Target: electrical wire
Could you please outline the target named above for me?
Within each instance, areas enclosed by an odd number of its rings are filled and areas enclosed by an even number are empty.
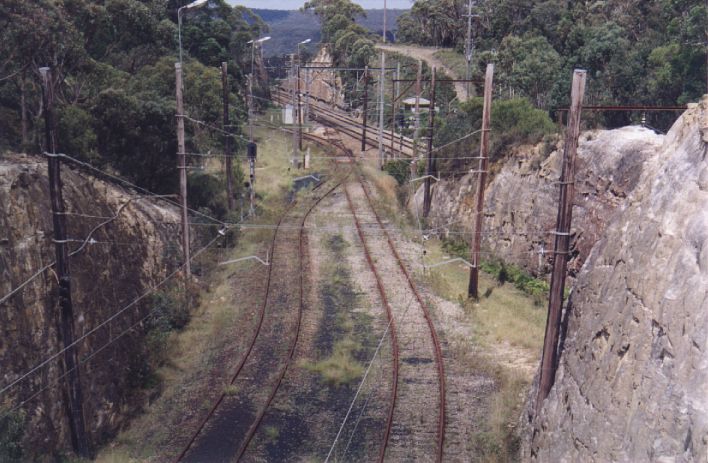
[[[182,206],[178,202],[170,200],[164,195],[157,194],[115,175],[111,174],[96,167],[88,163],[84,162],[64,153],[59,153],[53,154],[49,153],[45,153],[72,161],[74,163],[112,179],[118,182],[145,193],[147,197],[153,197],[158,198],[175,206],[181,208]],[[219,224],[224,224],[224,222],[201,212],[187,207],[188,211]]]
[[[148,289],[148,290],[90,330],[54,354],[42,361],[25,373],[0,389],[0,396],[14,386],[61,355],[69,349],[75,346],[81,341],[112,321],[129,309],[161,287],[169,280],[183,269],[187,263],[185,262],[177,267],[176,269],[162,280]],[[223,235],[218,235],[206,245],[194,253],[190,258],[190,262],[202,253]]]

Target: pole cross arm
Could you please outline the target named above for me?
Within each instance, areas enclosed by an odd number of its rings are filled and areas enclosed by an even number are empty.
[[[476,265],[474,265],[462,258],[458,257],[453,259],[443,261],[436,264],[425,266],[424,264],[424,267],[429,269],[458,262],[460,262],[470,268],[476,268]]]
[[[424,180],[428,178],[434,179],[436,181],[441,181],[441,179],[433,175],[426,175],[421,177],[420,177],[409,180],[409,183],[412,183],[416,181]]]
[[[227,265],[244,261],[251,260],[256,260],[260,263],[265,266],[270,266],[268,253],[266,256],[266,261],[262,260],[259,256],[251,255],[253,256],[247,256],[222,262],[218,263],[219,266]]]

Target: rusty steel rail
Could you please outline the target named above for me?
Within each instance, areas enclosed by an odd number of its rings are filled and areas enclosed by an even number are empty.
[[[359,170],[357,174],[357,179],[363,190],[369,206],[373,212],[379,226],[384,233],[389,247],[405,277],[416,299],[422,310],[428,326],[433,344],[438,377],[439,391],[437,442],[436,462],[440,463],[443,459],[445,434],[446,406],[446,382],[441,344],[427,305],[420,294],[408,270],[405,266],[387,230],[384,226],[378,213],[374,207],[370,194]],[[368,262],[376,278],[382,298],[389,309],[382,283],[370,257],[364,236],[359,225],[357,217],[345,185],[345,193],[357,225],[357,230],[364,246]],[[397,392],[394,396],[386,429],[384,442],[378,461],[383,461],[391,430],[394,404],[397,397]],[[330,143],[351,158],[355,159],[351,150],[340,144]],[[397,384],[397,373],[398,359],[396,358],[395,366],[396,372],[396,386]],[[391,320],[392,328],[394,328],[393,320]]]
[[[312,117],[352,137],[357,139],[361,138],[361,130],[363,130],[363,124],[359,121],[349,116],[313,103],[311,107],[317,110],[312,112]],[[414,143],[405,137],[402,141],[390,131],[383,131],[385,143],[385,148],[389,148],[391,140],[393,142],[395,151],[399,154],[408,157],[412,156]],[[378,147],[378,129],[375,127],[366,127],[367,135],[366,140],[366,144],[373,148]],[[272,94],[274,100],[280,104],[289,103],[289,96],[282,94],[282,90],[276,89]],[[400,148],[395,148],[396,144]]]
[[[267,411],[275,397],[280,387],[290,365],[293,359],[299,338],[302,319],[304,308],[304,261],[303,257],[304,253],[304,229],[305,223],[309,215],[320,202],[338,188],[348,178],[349,174],[347,176],[314,201],[303,216],[300,226],[299,235],[299,259],[300,263],[299,282],[299,304],[295,335],[291,344],[288,355],[279,375],[276,383],[263,407],[259,411],[258,415],[246,434],[246,437],[236,457],[236,461],[240,461],[248,448],[260,425]]]
[[[347,201],[355,221],[356,229],[363,246],[366,259],[369,267],[375,278],[379,293],[386,310],[388,322],[390,329],[393,360],[392,384],[391,397],[387,421],[378,461],[383,462],[393,424],[393,420],[394,412],[397,400],[399,368],[400,363],[399,356],[399,349],[396,325],[392,309],[390,305],[380,276],[373,262],[370,250],[362,230],[349,193],[345,185],[344,189]]]
[[[269,265],[268,268],[265,297],[259,311],[257,324],[249,343],[247,350],[241,359],[233,375],[229,384],[233,385],[240,374],[245,364],[251,353],[262,328],[272,277],[272,273],[273,265]],[[208,422],[214,414],[226,396],[226,392],[222,392],[218,399],[192,435],[188,443],[175,460],[175,463],[179,462],[185,457],[196,440]],[[275,243],[278,230],[287,212],[280,216],[274,231],[270,246],[270,252],[272,256],[275,247]]]
[[[445,435],[445,423],[446,385],[442,351],[438,335],[431,317],[429,309],[420,294],[415,284],[392,241],[387,229],[384,226],[377,211],[374,207],[370,195],[362,177],[358,174],[358,180],[364,192],[371,209],[380,228],[384,231],[389,247],[394,255],[399,266],[404,274],[409,285],[423,311],[427,324],[429,328],[435,351],[435,359],[438,371],[439,385],[439,397],[438,430],[438,451],[435,460],[439,463],[443,461],[443,451]]]
[[[304,224],[307,217],[317,204],[342,184],[340,182],[314,202],[308,210],[302,220],[300,230],[300,263],[301,267],[300,278],[300,303],[296,328],[296,333],[285,364],[281,371],[276,386],[269,397],[266,405],[259,414],[254,426],[250,430],[246,441],[239,453],[238,460],[242,456],[261,422],[266,411],[276,394],[279,388],[293,355],[299,336],[301,322],[304,303],[303,301],[302,240]],[[268,270],[265,295],[258,316],[258,321],[245,353],[241,359],[229,383],[232,386],[238,378],[246,362],[250,356],[262,328],[271,286],[273,265],[269,265]],[[225,398],[227,393],[223,392],[192,435],[186,446],[174,461],[179,463],[186,456],[194,443]],[[278,231],[287,213],[287,211],[280,216],[276,225],[270,245],[271,255],[273,255]],[[321,186],[322,182],[314,188]]]

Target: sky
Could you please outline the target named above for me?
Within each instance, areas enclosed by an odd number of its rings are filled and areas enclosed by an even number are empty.
[[[251,8],[273,9],[286,10],[292,10],[299,9],[305,2],[305,0],[229,0],[229,3],[242,5]],[[359,4],[366,9],[370,9],[374,8],[379,9],[383,9],[383,0],[354,0],[354,2]],[[411,8],[412,0],[387,0],[387,8],[407,9]]]

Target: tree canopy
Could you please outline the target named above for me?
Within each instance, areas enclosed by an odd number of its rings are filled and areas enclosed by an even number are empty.
[[[177,9],[190,2],[186,0],[36,0],[30,1],[0,0],[0,143],[0,147],[40,152],[42,148],[42,106],[39,67],[52,67],[60,151],[105,167],[111,167],[138,184],[158,192],[174,192],[176,174],[175,95],[175,63],[178,59]],[[228,5],[225,0],[210,0],[200,8],[182,10],[182,41],[184,53],[184,77],[185,107],[189,117],[220,127],[222,89],[219,67],[222,61],[229,62],[231,119],[237,127],[245,116],[243,88],[246,74],[250,72],[250,39],[257,37],[265,30],[265,24],[247,9]],[[188,152],[206,152],[211,149],[220,150],[223,136],[208,132],[204,127],[187,123]]]
[[[622,103],[645,104],[682,104],[695,99],[705,92],[705,50],[707,17],[705,3],[701,0],[658,0],[650,2],[639,0],[584,0],[578,1],[556,0],[476,0],[474,4],[473,40],[475,45],[474,62],[475,76],[480,77],[486,61],[495,61],[498,65],[497,81],[505,95],[528,97],[538,108],[549,108],[567,105],[571,70],[576,67],[588,70],[587,102],[593,104]],[[417,0],[409,12],[398,19],[399,40],[464,50],[467,26],[467,0]]]

